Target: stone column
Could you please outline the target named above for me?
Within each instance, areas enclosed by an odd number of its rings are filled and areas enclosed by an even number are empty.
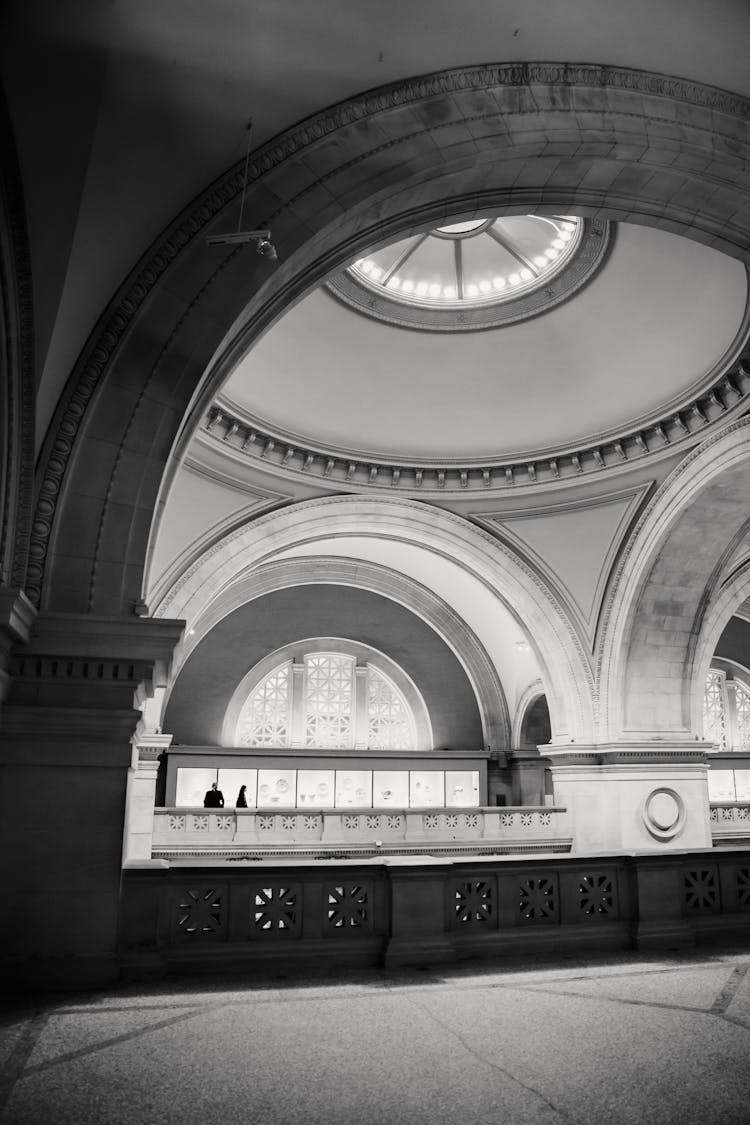
[[[673,851],[712,847],[704,747],[695,742],[665,738],[659,740],[588,745],[546,746],[545,753],[551,763],[555,804],[566,807],[573,824],[573,854],[583,854],[608,851]]]
[[[134,697],[141,684],[150,682],[157,661],[168,662],[184,623],[140,618],[115,619],[83,615],[40,614],[27,644],[17,645],[10,666],[11,683],[5,702],[0,740],[0,860],[7,911],[0,942],[7,979],[16,987],[73,987],[104,984],[118,977],[117,951],[119,892],[124,831],[127,777],[132,757],[131,740],[139,715]]]
[[[157,780],[161,755],[170,747],[173,735],[143,732],[132,739],[132,760],[128,772],[125,814],[125,834],[123,850],[123,866],[154,866],[151,856]],[[160,860],[154,865],[161,866]]]

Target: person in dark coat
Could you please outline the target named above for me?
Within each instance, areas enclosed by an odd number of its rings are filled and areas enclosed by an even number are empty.
[[[246,785],[242,785],[239,792],[236,803],[236,808],[247,808]]]
[[[204,799],[204,807],[209,808],[224,808],[224,800],[223,795],[218,788],[218,783],[214,781],[210,790],[206,792]]]

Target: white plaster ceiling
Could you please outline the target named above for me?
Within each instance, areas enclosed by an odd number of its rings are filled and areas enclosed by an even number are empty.
[[[155,237],[196,194],[242,156],[247,120],[254,117],[254,143],[259,145],[309,114],[370,88],[441,69],[493,61],[570,60],[648,69],[750,94],[747,54],[750,9],[745,0],[628,0],[576,0],[552,5],[548,0],[473,0],[469,10],[451,0],[381,0],[370,4],[341,0],[221,0],[217,4],[199,0],[10,0],[3,8],[0,60],[24,184],[34,280],[35,352],[39,378],[37,441],[41,441],[58,395],[87,336],[115,290]]]
[[[680,236],[622,223],[611,256],[592,282],[563,305],[524,323],[477,332],[435,333],[392,327],[351,310],[318,289],[278,321],[237,368],[221,392],[230,404],[294,442],[354,455],[416,459],[479,459],[554,451],[645,423],[681,406],[715,370],[735,340],[746,310],[747,286],[744,266],[718,252]]]

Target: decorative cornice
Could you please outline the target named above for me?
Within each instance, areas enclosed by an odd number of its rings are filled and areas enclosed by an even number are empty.
[[[691,134],[703,133],[713,143],[717,138],[726,141],[732,152],[741,144],[737,124],[746,132],[750,113],[749,99],[702,84],[643,71],[585,63],[495,64],[455,69],[393,84],[340,104],[310,118],[258,149],[246,166],[240,161],[179,215],[136,265],[101,317],[70,378],[45,441],[37,502],[32,529],[27,592],[34,605],[41,602],[47,553],[58,500],[81,423],[102,380],[146,300],[179,254],[248,186],[254,187],[270,172],[334,132],[389,111],[438,96],[472,94],[488,89],[496,92],[495,117],[523,113],[510,98],[504,107],[503,93],[521,88],[546,86],[597,89],[670,100],[705,110],[705,120],[690,120]],[[343,171],[345,164],[309,181],[291,198],[281,201],[277,210],[261,217],[266,225]],[[419,125],[415,116],[415,130],[368,149],[369,157],[441,129],[441,123]],[[226,257],[193,298],[171,335],[177,332],[199,304],[204,292],[242,249],[238,248]],[[650,112],[641,107],[643,120],[675,130],[674,114],[658,114],[653,103]],[[482,119],[488,114],[468,112],[460,117],[463,124]],[[572,471],[587,471],[578,456]],[[520,468],[533,477],[537,468],[531,464]],[[591,450],[594,465],[603,452]],[[458,487],[468,487],[464,480],[459,469]],[[397,484],[400,473],[394,465],[392,479]],[[512,482],[514,466],[507,468]],[[601,114],[601,105],[591,109]]]
[[[530,460],[436,461],[390,459],[343,454],[319,444],[295,444],[277,430],[257,424],[246,415],[231,411],[221,399],[213,404],[204,419],[204,432],[217,443],[222,443],[266,471],[297,474],[337,489],[396,489],[408,493],[443,493],[481,492],[488,489],[503,491],[524,486],[542,486],[616,470],[650,456],[669,455],[702,440],[704,433],[750,406],[750,347],[746,341],[740,358],[709,387],[677,411],[643,429],[623,433],[611,440],[536,457]]]

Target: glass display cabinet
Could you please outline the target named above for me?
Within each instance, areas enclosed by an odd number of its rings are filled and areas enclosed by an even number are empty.
[[[235,806],[240,789],[244,784],[247,807],[263,810],[298,808],[352,809],[357,808],[395,809],[477,807],[487,804],[487,752],[451,751],[406,752],[386,751],[375,752],[235,749],[200,747],[176,747],[167,753],[166,807],[202,806],[206,792],[215,780],[223,794],[226,808]]]

